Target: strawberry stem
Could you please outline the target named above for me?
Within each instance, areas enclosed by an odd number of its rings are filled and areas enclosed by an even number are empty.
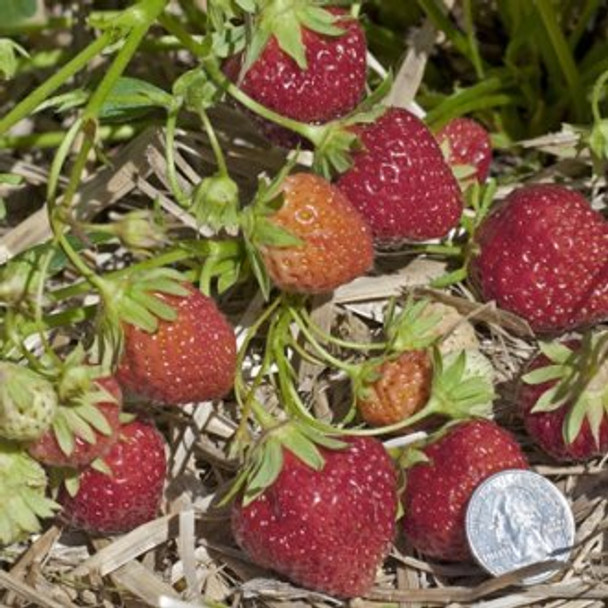
[[[226,77],[218,66],[216,59],[207,57],[202,63],[204,69],[218,86],[246,108],[264,118],[298,134],[310,141],[316,148],[320,147],[325,139],[330,123],[322,126],[303,123],[281,115],[266,107],[254,100],[246,94]]]

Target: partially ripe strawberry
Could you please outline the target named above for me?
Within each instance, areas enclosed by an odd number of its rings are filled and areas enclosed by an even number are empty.
[[[260,233],[257,239],[260,251],[268,273],[275,284],[282,290],[303,293],[318,293],[330,291],[364,274],[372,266],[374,253],[370,230],[359,213],[339,190],[322,177],[311,174],[297,173],[286,178],[283,185],[284,202],[280,209],[265,218],[270,224],[283,230],[300,241],[277,245],[270,241],[264,241],[264,234]]]
[[[101,471],[89,466],[79,475],[77,492],[72,497],[64,486],[61,490],[58,499],[63,508],[61,516],[68,525],[97,534],[115,534],[127,532],[155,518],[159,509],[166,472],[165,442],[161,434],[149,423],[136,420],[121,427],[119,441],[115,443],[104,459],[108,471]]]
[[[557,460],[568,462],[585,461],[608,453],[608,361],[605,350],[601,351],[600,336],[606,341],[607,333],[597,335],[592,344],[584,344],[579,340],[543,344],[541,352],[532,359],[520,383],[517,399],[526,430],[536,444],[545,452]],[[594,353],[594,347],[599,349]]]
[[[488,133],[482,125],[470,118],[460,117],[451,120],[437,132],[436,138],[446,155],[446,159],[450,166],[458,172],[458,167],[467,166],[473,170],[473,177],[480,183],[485,182],[488,176],[492,159],[492,150],[491,141]]]
[[[124,333],[124,350],[116,375],[122,387],[140,396],[165,404],[178,405],[215,399],[225,396],[232,388],[236,365],[236,339],[232,328],[212,298],[205,296],[192,286],[187,286],[188,294],[182,297],[166,293],[158,294],[159,298],[176,310],[178,316],[173,321],[158,319],[157,331],[149,332],[128,323],[123,323]]]
[[[94,400],[71,404],[60,404],[51,428],[35,441],[29,444],[27,448],[30,455],[39,462],[48,466],[72,468],[82,468],[98,458],[103,458],[118,439],[122,401],[122,392],[118,383],[113,377],[103,377],[97,379],[93,388]],[[85,400],[89,395],[83,395]],[[103,397],[104,391],[107,396]]]
[[[402,496],[404,515],[402,522],[405,535],[416,549],[427,556],[447,561],[465,561],[471,557],[465,534],[465,517],[467,504],[475,488],[489,476],[502,470],[528,468],[526,459],[518,443],[510,433],[490,420],[470,420],[448,427],[447,431],[422,449],[422,453],[415,464],[406,470],[406,486]]]
[[[261,41],[265,30],[269,37],[263,49],[246,72],[239,86],[249,96],[264,106],[284,116],[306,123],[325,123],[346,114],[355,108],[364,95],[366,76],[366,43],[363,29],[358,22],[341,9],[323,10],[326,25],[321,27],[321,7],[307,8],[299,5],[296,11],[283,3],[277,12],[263,8],[261,18],[256,24]],[[236,83],[242,68],[244,59],[248,59],[247,52],[227,59],[224,65],[224,72]],[[300,42],[300,17],[309,10],[315,12],[317,20],[302,21]],[[332,31],[332,35],[310,29],[314,22],[321,30]],[[302,56],[295,58],[289,52],[301,47]],[[332,14],[335,21],[331,24]]]
[[[535,332],[558,332],[608,319],[608,223],[579,193],[559,185],[530,185],[516,189],[483,220],[475,235],[477,251],[470,268],[470,274],[485,301],[495,300],[499,307],[525,318]]]
[[[353,154],[354,165],[340,176],[337,184],[370,225],[375,239],[380,242],[418,241],[444,237],[458,224],[463,210],[463,202],[459,186],[434,137],[422,121],[405,109],[389,108],[382,116],[370,124],[359,126],[354,129],[360,137],[363,148]]]
[[[426,350],[411,350],[401,353],[398,357],[388,359],[375,370],[377,375],[372,381],[364,384],[357,405],[359,413],[365,422],[373,426],[383,426],[397,423],[411,416],[422,409],[430,397],[433,371],[431,358]]]
[[[394,537],[397,497],[396,468],[379,440],[359,437],[343,439],[348,445],[342,449],[319,448],[325,461],[323,468],[317,471],[305,464],[289,451],[283,448],[283,466],[275,482],[245,507],[239,498],[234,504],[232,512],[232,530],[237,541],[256,563],[276,571],[302,586],[340,597],[353,597],[365,594],[373,584],[377,570],[388,553]]]

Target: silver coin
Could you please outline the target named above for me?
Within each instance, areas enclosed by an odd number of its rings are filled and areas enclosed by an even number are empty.
[[[522,567],[548,560],[568,561],[575,537],[575,525],[571,509],[564,495],[549,481],[541,475],[527,470],[507,470],[492,475],[481,483],[471,496],[466,513],[466,533],[472,553],[481,566],[495,576],[507,573]],[[523,580],[524,585],[538,583],[552,577],[556,571],[552,570]]]

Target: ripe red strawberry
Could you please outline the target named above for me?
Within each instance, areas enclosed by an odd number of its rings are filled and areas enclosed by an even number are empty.
[[[289,176],[283,183],[284,202],[280,209],[265,218],[270,224],[289,233],[301,242],[275,245],[272,240],[265,242],[263,232],[258,237],[258,246],[269,275],[278,288],[286,291],[306,293],[317,293],[330,291],[362,275],[372,266],[374,253],[371,234],[368,226],[348,200],[337,188],[321,177],[311,174],[300,173]]]
[[[173,321],[158,319],[158,329],[151,333],[128,323],[123,323],[125,339],[124,350],[116,375],[122,386],[136,394],[166,404],[177,405],[214,399],[223,397],[232,387],[236,364],[236,343],[234,331],[213,300],[188,285],[189,294],[183,297],[165,293],[156,295],[177,310],[177,318]]]
[[[421,120],[405,109],[389,108],[383,115],[372,123],[354,128],[362,141],[363,149],[353,154],[354,165],[338,179],[338,185],[371,226],[375,239],[380,242],[408,240],[419,241],[443,237],[458,224],[464,206],[459,186],[434,137]]]
[[[448,162],[453,168],[464,165],[472,167],[474,171],[473,176],[480,183],[485,182],[488,176],[492,159],[492,149],[490,137],[486,129],[477,122],[469,118],[459,117],[452,120],[437,132],[436,138],[442,148],[447,153],[446,158]]]
[[[605,351],[594,351],[592,345],[586,346],[578,339],[565,342],[542,345],[541,353],[531,361],[519,387],[518,402],[526,430],[539,447],[557,460],[570,462],[587,460],[608,453],[608,362]],[[606,340],[607,334],[598,334],[598,338],[602,335]],[[596,349],[599,341],[594,340]],[[591,359],[597,355],[597,362]]]
[[[339,9],[322,12],[331,20],[331,14],[339,18],[332,23],[326,19],[323,27],[320,20],[299,21],[302,13],[312,11],[320,17],[320,7],[309,8],[300,3],[297,9],[286,8],[283,2],[278,12],[271,1],[262,12],[259,22],[260,37],[270,36],[261,52],[246,72],[239,86],[244,92],[264,106],[284,116],[306,123],[324,123],[344,115],[354,109],[364,95],[366,76],[366,43],[363,29],[358,22]],[[234,82],[238,78],[245,55],[239,54],[228,59],[223,67],[225,72]],[[322,31],[313,31],[310,27],[313,23]],[[298,39],[301,24],[301,43]]]
[[[59,494],[59,502],[63,506],[62,519],[71,526],[99,534],[112,534],[123,533],[151,520],[157,515],[160,503],[166,471],[165,443],[163,437],[151,424],[136,420],[123,426],[120,431],[122,437],[114,444],[104,460],[110,472],[102,472],[92,467],[85,468],[80,476],[77,492],[72,497],[64,487]]]
[[[464,561],[470,557],[465,531],[465,516],[467,503],[475,488],[487,477],[504,469],[527,468],[526,459],[514,436],[490,420],[471,420],[452,425],[445,433],[421,450],[428,461],[419,461],[406,471],[406,487],[401,499],[404,508],[403,527],[405,534],[415,548],[428,556],[448,561]]]
[[[397,357],[388,359],[377,368],[377,379],[365,385],[363,393],[357,401],[357,408],[364,421],[373,426],[383,426],[397,423],[411,416],[422,409],[430,397],[433,370],[430,356],[425,349],[405,351]]]
[[[104,400],[89,403],[60,405],[58,411],[50,429],[45,432],[39,439],[28,445],[28,452],[37,461],[49,466],[76,468],[85,466],[98,458],[103,458],[118,439],[122,401],[122,392],[118,383],[112,376],[96,379],[96,384],[113,397],[116,401]],[[64,429],[57,429],[57,424],[62,424],[69,428],[74,416],[78,416],[77,426],[72,430],[73,434],[68,448],[61,446],[58,436]],[[93,417],[85,412],[80,416],[79,411],[86,407],[89,413],[91,408],[96,408],[98,415]],[[105,420],[100,423],[97,419],[100,414]],[[86,422],[86,428],[82,431],[82,421]],[[104,398],[99,394],[98,399]],[[77,435],[80,429],[81,436]],[[101,427],[106,432],[101,432]]]
[[[499,207],[483,220],[475,237],[478,253],[471,264],[471,274],[479,289],[484,300],[495,300],[501,308],[516,313],[528,321],[533,330],[540,332],[558,332],[608,318],[608,222],[578,193],[560,185],[532,185],[520,188],[511,193]]]
[[[382,444],[374,438],[345,438],[349,445],[342,449],[319,448],[326,463],[321,470],[314,470],[283,448],[284,462],[276,481],[246,506],[238,499],[234,504],[232,514],[232,529],[238,543],[256,563],[279,572],[294,582],[305,587],[341,597],[353,597],[366,593],[373,584],[377,568],[387,555],[394,537],[397,497],[396,473],[392,462]]]

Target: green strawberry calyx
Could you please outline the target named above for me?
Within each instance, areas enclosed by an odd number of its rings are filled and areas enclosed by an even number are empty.
[[[260,178],[256,195],[252,204],[243,210],[239,216],[240,226],[244,239],[245,251],[253,273],[257,280],[264,298],[268,302],[271,287],[270,280],[263,261],[261,250],[268,247],[290,248],[303,246],[304,242],[287,230],[274,223],[272,217],[280,210],[284,203],[284,196],[282,192],[283,182],[293,168],[295,161],[289,161],[272,180],[268,180],[264,177]]]
[[[340,25],[341,17],[322,7],[323,2],[308,0],[261,0],[256,3],[256,11],[254,15],[251,36],[245,55],[243,63],[242,74],[246,73],[258,59],[272,36],[275,36],[279,47],[296,62],[300,69],[305,70],[307,67],[306,50],[302,35],[302,28],[327,36],[339,36],[344,34],[345,30]]]
[[[97,342],[96,347],[102,366],[113,369],[122,355],[124,341],[123,324],[129,324],[151,334],[157,331],[160,320],[171,322],[177,319],[177,311],[163,298],[163,294],[186,298],[191,292],[192,288],[185,277],[177,270],[162,267],[145,270],[139,270],[116,279],[104,279],[105,296],[97,318]]]
[[[490,418],[492,414],[492,404],[496,396],[493,383],[493,368],[488,359],[477,350],[464,349],[443,355],[435,346],[432,350],[433,368],[433,375],[429,400],[424,407],[398,426],[409,426],[433,415],[439,415],[455,420],[473,418]]]
[[[12,362],[2,361],[0,365],[0,437],[15,441],[30,441],[38,438],[50,427],[58,406],[58,395],[52,383],[41,375],[21,365]]]
[[[550,383],[549,387],[542,393],[531,410],[531,414],[555,411],[563,407],[568,407],[562,430],[564,440],[567,445],[572,444],[580,434],[584,421],[587,420],[596,445],[600,445],[601,426],[608,415],[608,331],[585,334],[579,347],[574,349],[560,341],[540,342],[539,347],[543,355],[549,360],[548,364],[530,371],[522,377],[524,383],[532,385]]]
[[[0,440],[0,494],[3,498],[0,504],[0,545],[7,545],[23,539],[29,535],[40,530],[40,520],[52,517],[59,506],[53,501],[45,497],[47,481],[44,469],[17,444]]]
[[[441,313],[429,307],[430,299],[424,299],[416,300],[410,296],[399,310],[397,300],[393,298],[389,302],[385,316],[384,327],[384,332],[391,350],[398,352],[427,348],[437,342],[440,337],[437,330],[442,318]]]
[[[306,465],[317,472],[323,469],[325,461],[318,447],[334,450],[347,448],[347,443],[315,429],[303,422],[292,420],[278,421],[266,409],[254,399],[252,403],[252,410],[263,431],[257,442],[250,448],[244,465],[227,494],[223,497],[220,504],[225,504],[240,494],[242,502],[245,506],[254,500],[276,481],[282,469],[284,460],[284,450],[288,450]]]

